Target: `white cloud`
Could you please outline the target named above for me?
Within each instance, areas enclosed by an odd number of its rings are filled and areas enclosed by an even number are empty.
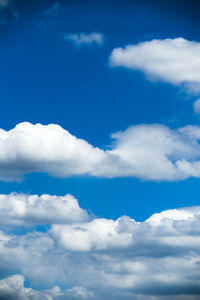
[[[5,295],[10,295],[11,299],[49,299],[113,299],[126,300],[130,299],[143,300],[167,300],[171,297],[176,300],[184,299],[191,300],[198,299],[200,292],[200,285],[199,281],[200,271],[199,267],[200,261],[199,249],[200,245],[200,207],[190,207],[188,208],[174,209],[155,214],[143,222],[137,222],[129,217],[123,216],[117,220],[99,219],[68,225],[53,225],[51,229],[45,233],[35,231],[18,235],[0,232],[0,269],[5,278],[0,281],[0,300]],[[24,277],[28,279],[30,284],[34,289],[24,287]],[[67,289],[61,291],[58,285]],[[10,276],[14,273],[21,275]]]
[[[20,123],[13,129],[9,131],[0,130],[0,179],[10,181],[15,180],[20,180],[24,174],[35,172],[45,172],[53,176],[62,177],[66,177],[78,175],[89,175],[101,177],[135,177],[150,180],[181,180],[191,177],[200,177],[200,147],[199,143],[200,135],[200,127],[189,125],[185,127],[172,130],[166,126],[157,124],[144,124],[133,126],[122,132],[113,133],[111,137],[115,140],[109,150],[103,150],[97,147],[94,147],[84,140],[77,138],[57,125],[43,125],[39,124],[33,125],[29,123]]]
[[[195,113],[198,114],[200,114],[200,99],[197,99],[194,103],[193,105]]]
[[[120,66],[136,70],[141,70],[150,79],[156,81],[163,81],[171,83],[175,85],[185,85],[185,87],[196,93],[200,91],[200,43],[195,41],[191,41],[181,38],[176,38],[172,39],[156,40],[142,42],[138,44],[125,46],[124,48],[116,48],[111,52],[110,61],[111,66]]]
[[[70,195],[62,196],[53,196],[45,194],[40,196],[36,195],[19,194],[15,193],[12,193],[7,195],[0,194],[0,224],[6,226],[30,226],[46,224],[62,224],[85,221],[89,219],[87,212],[79,207],[78,202],[74,197]]]
[[[73,42],[74,44],[78,46],[82,45],[86,45],[97,44],[102,45],[104,42],[104,37],[101,33],[95,32],[91,33],[83,33],[69,34],[65,33],[64,36],[64,40]]]
[[[109,249],[124,248],[130,245],[132,241],[132,235],[128,232],[118,232],[120,222],[126,222],[126,220],[120,219],[116,221],[104,219],[96,219],[88,223],[60,226],[61,225],[53,225],[51,232],[56,238],[63,247],[69,250],[80,251],[98,250]],[[127,220],[134,223],[134,220]]]
[[[80,287],[74,287],[71,289],[66,290],[62,291],[58,286],[56,286],[50,289],[44,290],[35,290],[31,288],[26,288],[24,285],[25,278],[21,275],[17,274],[18,275],[13,275],[6,278],[2,280],[0,280],[0,299],[15,300],[29,300],[27,299],[41,300],[66,299],[72,300],[72,299],[76,300],[83,299],[94,299],[94,296],[92,292],[88,291],[84,288]]]

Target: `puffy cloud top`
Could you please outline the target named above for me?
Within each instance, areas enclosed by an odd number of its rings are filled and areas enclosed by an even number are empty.
[[[79,207],[78,202],[74,197],[70,195],[62,196],[53,196],[45,194],[40,196],[36,195],[19,194],[15,193],[13,193],[6,195],[0,195],[0,224],[6,226],[12,225],[19,226],[30,226],[46,224],[57,224],[79,222],[85,221],[89,219],[87,212]]]

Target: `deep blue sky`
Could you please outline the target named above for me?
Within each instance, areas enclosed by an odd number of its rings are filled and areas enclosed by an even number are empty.
[[[1,102],[0,119],[0,128],[11,129],[18,123],[24,121],[46,124],[57,123],[78,137],[85,139],[94,146],[105,147],[110,143],[110,134],[116,131],[125,129],[129,126],[142,123],[161,123],[172,127],[180,127],[189,124],[199,124],[199,118],[193,113],[192,103],[195,98],[187,95],[178,88],[166,83],[153,83],[146,80],[143,74],[119,68],[110,68],[108,62],[109,56],[113,48],[156,38],[170,38],[181,37],[191,40],[200,41],[199,26],[198,4],[194,1],[165,1],[112,1],[108,3],[100,1],[61,1],[57,15],[45,16],[42,12],[52,6],[56,1],[36,1],[32,4],[27,1],[17,1],[19,15],[17,19],[11,19],[7,25],[2,25],[0,36],[1,41],[0,54],[0,98]],[[8,183],[0,182],[0,193],[7,193],[17,191],[40,194],[45,193],[61,195],[70,193],[77,197],[81,206],[91,209],[97,216],[116,218],[124,214],[128,215],[138,220],[142,220],[154,213],[165,209],[186,206],[199,205],[199,180],[191,179],[181,182],[144,182],[133,178],[113,179],[83,178],[57,179],[43,174],[29,174],[22,183]],[[100,32],[105,35],[106,40],[103,46],[85,46],[77,48],[63,39],[63,33],[96,32]]]

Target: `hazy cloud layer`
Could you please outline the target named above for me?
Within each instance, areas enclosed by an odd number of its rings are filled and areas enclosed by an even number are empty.
[[[175,85],[183,85],[191,91],[194,92],[200,92],[200,43],[195,41],[191,41],[181,38],[175,38],[173,39],[154,40],[150,41],[142,42],[138,44],[125,46],[124,48],[115,48],[112,52],[110,58],[111,66],[120,66],[136,70],[141,70],[150,79],[154,81],[163,81],[171,83]]]
[[[4,299],[5,295],[10,299],[98,299],[103,300],[106,296],[110,299],[164,300],[171,299],[198,299],[200,292],[200,284],[199,280],[200,272],[199,266],[200,262],[200,207],[188,207],[190,208],[175,209],[161,212],[152,216],[144,222],[137,222],[126,215],[116,220],[102,219],[96,218],[90,221],[84,221],[71,224],[53,224],[48,232],[39,232],[35,230],[24,234],[7,233],[5,228],[0,231],[0,270],[5,276],[0,282],[0,299]],[[29,280],[30,284],[34,289],[24,287],[24,277]],[[38,205],[43,206],[39,202],[43,202],[42,197],[38,197]],[[29,201],[26,206],[33,206]],[[59,289],[59,284],[64,290]],[[10,276],[13,274],[21,275]]]
[[[29,123],[20,123],[13,129],[9,131],[0,130],[0,180],[15,181],[20,180],[24,174],[35,172],[44,172],[57,177],[66,177],[78,175],[86,175],[111,178],[114,177],[135,177],[150,180],[181,180],[191,177],[200,177],[200,147],[199,143],[200,135],[200,127],[191,125],[173,130],[164,125],[154,124],[150,125],[144,124],[131,127],[124,131],[115,133],[111,135],[114,141],[109,150],[104,150],[94,147],[84,140],[77,138],[57,125],[43,125],[39,124],[33,125]]]
[[[104,43],[104,38],[103,34],[96,32],[92,32],[94,33],[81,33],[69,34],[65,33],[64,36],[63,34],[64,40],[72,42],[73,44],[77,46],[86,45],[90,45],[94,44],[101,45]]]

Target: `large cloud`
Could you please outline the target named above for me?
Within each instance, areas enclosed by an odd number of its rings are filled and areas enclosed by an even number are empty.
[[[152,180],[180,180],[185,179],[191,176],[196,177],[200,177],[200,147],[199,143],[200,135],[200,127],[196,126],[188,126],[173,130],[163,125],[155,124],[149,125],[145,124],[133,126],[122,132],[118,132],[111,135],[114,140],[109,150],[104,150],[94,147],[84,140],[77,138],[57,125],[43,125],[39,124],[33,125],[29,123],[20,123],[13,129],[9,131],[0,130],[0,180],[20,180],[24,174],[35,172],[45,172],[51,175],[59,177],[65,177],[79,175],[89,175],[101,177],[134,177]]]
[[[83,299],[134,299],[147,300],[188,299],[198,299],[200,292],[200,284],[199,280],[200,272],[199,266],[200,262],[200,207],[188,207],[190,208],[174,209],[155,214],[143,222],[137,222],[129,217],[123,216],[117,220],[99,219],[71,224],[53,224],[49,231],[45,232],[34,231],[22,234],[9,233],[0,230],[0,263],[1,275],[5,275],[0,284],[0,300],[7,294],[17,300],[20,294],[22,299],[43,299],[47,296],[51,299],[81,299],[81,294]],[[23,288],[24,276],[33,289]],[[54,286],[63,286],[64,291]],[[12,274],[21,274],[13,277]]]
[[[36,195],[19,194],[15,193],[13,193],[6,195],[0,195],[0,224],[3,226],[30,226],[46,224],[63,224],[69,223],[86,221],[88,218],[87,212],[79,207],[78,202],[74,197],[70,195],[62,196],[53,196],[45,194],[40,196]]]
[[[200,155],[200,147],[198,143],[200,136],[200,127],[189,126],[176,130],[170,130],[168,127],[160,125],[140,125],[131,127],[125,131],[113,134],[112,137],[116,140],[112,147],[114,149],[105,151],[98,148],[93,147],[85,141],[77,138],[57,125],[33,125],[29,123],[21,123],[12,130],[7,132],[3,130],[0,131],[0,178],[4,180],[11,180],[20,178],[24,174],[32,172],[45,172],[54,176],[65,177],[73,175],[89,174],[95,176],[111,177],[126,176],[132,176],[141,178],[161,180],[166,179],[171,180],[184,179],[190,176],[200,177],[200,163],[198,159]]]
[[[133,45],[129,45],[124,48],[115,48],[111,54],[110,59],[111,66],[120,66],[136,70],[140,70],[144,72],[148,78],[158,81],[163,81],[178,85],[184,84],[193,91],[200,91],[200,43],[195,41],[191,41],[181,38],[175,38],[173,39],[155,40],[143,42]]]

